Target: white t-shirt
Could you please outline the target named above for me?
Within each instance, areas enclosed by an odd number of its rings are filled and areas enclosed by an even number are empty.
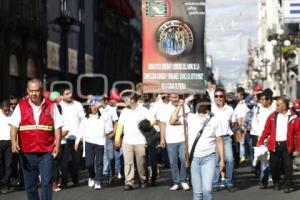
[[[123,125],[124,127],[123,131],[124,135],[123,140],[124,143],[132,145],[141,144],[146,144],[146,140],[142,133],[141,132],[138,127],[138,123],[143,120],[148,119],[150,121],[154,121],[154,118],[150,111],[146,108],[140,105],[138,105],[138,107],[134,110],[128,108],[124,108],[121,113],[120,116],[118,123]]]
[[[286,114],[284,114],[278,113],[277,117],[276,126],[276,141],[285,141],[287,140],[288,128],[288,123],[289,117],[291,114],[289,110]]]
[[[66,103],[63,101],[60,102],[60,104],[62,108],[62,115],[63,115],[65,120],[69,127],[69,132],[67,136],[65,137],[68,139],[76,139],[76,136],[78,136],[78,131],[81,119],[83,118],[85,114],[83,108],[83,106],[77,101],[74,100],[70,103]]]
[[[98,114],[92,115],[94,114],[90,114],[88,118],[84,117],[81,121],[79,128],[79,137],[76,138],[76,142],[78,143],[81,137],[86,142],[99,145],[105,145],[106,134],[111,132],[112,130],[108,123],[106,122],[110,119],[104,114],[102,114],[99,118]]]
[[[233,112],[233,108],[230,106],[226,104],[221,108],[219,108],[216,104],[212,104],[212,112],[216,117],[220,119],[221,123],[222,136],[223,135],[233,135],[233,132],[231,131],[230,124],[232,120]]]
[[[167,104],[163,106],[162,106],[158,114],[158,119],[162,122],[166,123],[165,135],[165,139],[166,143],[179,143],[184,141],[185,140],[184,135],[184,129],[183,125],[171,125],[169,122],[172,114],[176,108],[176,106],[174,106],[171,102]],[[189,106],[185,105],[185,112],[186,114],[190,112]],[[182,108],[179,112],[178,116],[181,117],[182,117]]]
[[[113,122],[116,122],[118,119],[117,111],[116,108],[113,107],[109,105],[105,105],[107,106],[105,108],[101,108],[98,110],[102,113],[100,114],[105,114],[107,116],[108,120],[106,121],[107,125],[105,126],[109,127],[109,129],[113,130]]]
[[[10,117],[3,114],[2,110],[0,110],[0,131],[1,129],[0,134],[0,140],[10,140],[10,128],[9,123]]]
[[[247,114],[250,110],[247,106],[245,102],[246,101],[240,101],[235,108],[233,113],[233,117],[232,122],[239,122],[239,120],[242,119],[242,121],[240,121],[241,124],[239,125],[243,124],[245,118]]]
[[[203,157],[211,154],[215,152],[216,150],[216,137],[221,136],[222,136],[221,122],[220,121],[217,117],[213,116],[208,123],[204,129],[202,134],[196,146],[194,153],[194,157]],[[191,113],[189,113],[187,117],[188,129],[189,153],[190,152],[196,137],[198,133],[202,128],[206,120],[210,118],[208,114],[202,115]]]
[[[21,122],[21,111],[19,105],[17,105],[11,117],[10,118],[9,124],[17,128],[19,128],[19,126]],[[54,127],[55,129],[59,128],[63,126],[63,122],[62,117],[59,112],[57,107],[56,104],[54,104],[53,109],[51,113],[54,123]],[[32,104],[29,98],[30,107],[31,106],[33,110],[33,113],[36,125],[39,125],[39,119],[41,112],[41,108],[45,101],[44,99],[42,103],[40,106],[33,105],[33,102]]]
[[[261,137],[259,136],[261,136],[265,126],[267,119],[271,113],[273,113],[276,109],[274,105],[273,104],[270,106],[269,107],[265,107],[260,104],[258,104],[254,111],[253,116],[251,123],[251,127],[252,127],[250,134],[253,135]]]

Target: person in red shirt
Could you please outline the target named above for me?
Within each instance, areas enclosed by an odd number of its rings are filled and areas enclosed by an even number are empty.
[[[284,173],[285,177],[283,183],[284,188],[284,192],[287,193],[291,191],[292,175],[292,154],[295,149],[295,139],[297,144],[300,144],[300,135],[299,118],[289,110],[289,101],[283,97],[278,97],[276,105],[276,111],[269,115],[263,132],[259,140],[258,145],[263,145],[265,140],[267,140],[267,146],[270,153],[270,158],[269,160],[272,177],[274,185],[274,190],[281,190],[280,179],[281,165],[284,169]],[[298,152],[300,152],[300,146],[298,145]]]

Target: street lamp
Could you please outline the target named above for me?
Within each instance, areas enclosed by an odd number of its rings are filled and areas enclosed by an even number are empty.
[[[64,72],[64,77],[67,81],[68,79],[68,71],[69,73],[68,64],[68,35],[71,31],[72,32],[78,33],[80,30],[79,23],[80,22],[71,16],[71,12],[67,9],[67,1],[65,0],[60,0],[60,16],[59,16],[52,21],[51,20],[50,24],[53,23],[54,24],[53,28],[55,32],[60,32],[60,40],[61,44],[60,53],[61,57],[60,60],[60,64]]]
[[[283,94],[283,83],[287,84],[287,77],[286,72],[284,77],[283,75],[284,71],[283,67],[283,63],[282,59],[283,55],[283,46],[287,46],[291,45],[291,42],[289,40],[285,40],[285,39],[283,36],[283,30],[279,30],[278,33],[279,34],[276,34],[269,36],[268,40],[270,41],[273,46],[278,46],[279,48],[279,63],[280,67],[279,72],[280,83],[279,81],[280,92],[280,96],[284,95]],[[282,79],[284,78],[285,80]]]

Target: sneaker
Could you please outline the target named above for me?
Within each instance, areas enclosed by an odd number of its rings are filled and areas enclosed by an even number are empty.
[[[225,189],[225,178],[224,180],[222,179],[220,183],[219,188],[221,190]]]
[[[145,181],[141,181],[141,188],[145,189],[146,187],[147,189],[147,182]]]
[[[11,192],[14,190],[11,188],[6,186],[0,190],[1,195],[2,194],[6,194]]]
[[[90,178],[89,177],[88,184],[89,187],[94,187],[95,183],[94,179]]]
[[[53,182],[52,186],[52,190],[53,192],[57,192],[61,190],[60,186],[59,188],[57,182]]]
[[[246,161],[246,157],[245,156],[241,156],[243,157],[240,157],[240,163],[244,163]]]
[[[121,173],[119,172],[117,176],[118,179],[121,179],[122,177]]]
[[[181,183],[181,186],[184,191],[186,191],[190,190],[190,188],[189,184],[185,183]]]
[[[237,190],[237,188],[233,186],[230,186],[225,188],[230,192],[236,192]]]
[[[180,189],[179,185],[177,184],[173,185],[169,190],[171,191],[175,191]]]
[[[129,185],[125,185],[124,188],[124,190],[132,190],[133,188],[133,186],[128,184]]]
[[[101,186],[99,182],[96,182],[95,184],[95,188],[94,186],[95,190],[100,190],[101,188]]]

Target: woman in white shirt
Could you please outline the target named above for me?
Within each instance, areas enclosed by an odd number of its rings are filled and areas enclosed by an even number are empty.
[[[223,170],[225,165],[224,162],[224,150],[222,134],[220,125],[220,121],[210,113],[210,100],[209,95],[205,93],[196,97],[194,100],[196,104],[196,109],[197,113],[189,113],[187,117],[188,133],[188,144],[190,153],[195,140],[201,129],[203,129],[204,124],[206,124],[202,133],[194,149],[193,157],[191,155],[191,177],[193,189],[193,200],[213,200],[213,193],[212,184],[215,171],[215,157],[216,146],[220,156],[220,170],[224,171]],[[172,114],[170,121],[170,124],[175,125],[183,125],[183,119],[178,118],[178,114],[185,101],[181,100],[180,101],[176,109]]]
[[[97,189],[101,189],[101,184],[103,173],[103,160],[105,140],[105,134],[112,132],[111,128],[108,128],[107,123],[108,119],[105,114],[101,114],[98,108],[99,98],[94,97],[91,102],[91,105],[88,110],[85,117],[81,121],[79,128],[80,137],[77,137],[75,144],[75,149],[76,151],[82,138],[85,143],[85,154],[86,166],[89,173],[89,177],[88,186]]]

